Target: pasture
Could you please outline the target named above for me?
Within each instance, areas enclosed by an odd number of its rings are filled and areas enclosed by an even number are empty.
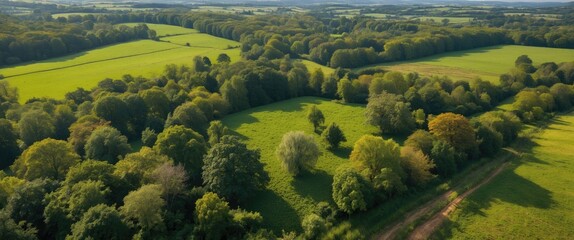
[[[157,37],[163,37],[179,35],[188,34],[199,33],[199,31],[189,28],[185,28],[177,26],[168,25],[162,24],[156,24],[146,23],[147,26],[151,29],[155,30],[157,35]],[[131,27],[141,24],[142,23],[124,23],[118,25],[125,25]]]
[[[573,175],[574,169],[574,127],[574,111],[568,114],[559,115],[541,132],[530,130],[532,141],[522,143],[517,147],[521,153],[521,157],[513,159],[510,166],[490,183],[484,186],[464,201],[445,226],[434,237],[440,239],[448,238],[463,239],[567,239],[574,235],[574,202],[572,201],[574,181]]]
[[[319,202],[324,201],[332,203],[331,189],[332,179],[336,169],[340,166],[348,163],[348,157],[355,141],[365,134],[378,133],[378,128],[365,124],[364,105],[343,104],[314,97],[302,97],[255,108],[231,115],[223,119],[223,123],[244,140],[249,147],[261,149],[261,161],[265,164],[265,170],[269,173],[271,180],[267,190],[259,193],[251,198],[249,202],[244,205],[246,209],[260,212],[264,218],[266,226],[280,233],[281,229],[290,230],[300,230],[300,222],[303,217],[311,212]],[[303,131],[308,134],[312,134],[320,145],[322,153],[317,163],[315,172],[305,173],[301,176],[294,178],[281,168],[281,164],[275,155],[275,151],[285,133],[296,130]],[[325,117],[325,125],[335,121],[345,134],[348,141],[342,144],[339,149],[332,152],[325,149],[318,134],[314,133],[312,124],[306,119],[306,111],[310,105],[316,105],[323,113]]]
[[[207,56],[214,62],[219,54],[224,53],[230,56],[232,61],[240,60],[239,49],[227,49],[229,44],[239,45],[239,43],[203,34],[193,34],[195,30],[172,26],[166,27],[159,25],[150,24],[150,28],[160,27],[160,32],[165,35],[175,35],[186,31],[192,35],[199,35],[199,38],[188,37],[186,41],[190,43],[190,47],[160,41],[142,40],[108,46],[58,58],[28,63],[1,69],[0,74],[4,75],[11,85],[18,88],[21,103],[33,97],[49,97],[60,99],[64,97],[65,93],[72,91],[79,87],[89,89],[93,87],[100,81],[106,78],[121,78],[125,73],[137,76],[154,77],[161,73],[167,64],[190,64],[194,56]],[[204,47],[207,42],[217,43],[209,47]]]
[[[314,69],[320,68],[323,72],[325,76],[329,76],[330,74],[334,73],[335,69],[319,64],[312,61],[306,60],[301,60],[301,61],[307,68],[310,74],[311,73],[316,70]]]
[[[535,65],[547,62],[561,62],[574,61],[574,50],[570,49],[549,48],[511,45],[505,45],[503,46],[494,46],[463,51],[451,52],[414,60],[408,61],[381,64],[369,67],[380,67],[387,70],[405,72],[417,72],[423,75],[445,75],[449,76],[454,80],[470,80],[479,77],[497,84],[499,75],[509,72],[514,66],[514,62],[519,55],[528,55],[533,61]]]

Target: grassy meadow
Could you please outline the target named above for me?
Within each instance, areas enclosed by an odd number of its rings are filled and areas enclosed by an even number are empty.
[[[158,37],[162,37],[187,34],[199,33],[199,31],[194,29],[179,27],[180,26],[175,26],[163,24],[156,24],[146,23],[147,26],[151,29],[155,30]],[[124,23],[118,25],[125,25],[131,27],[141,24],[142,23]]]
[[[300,230],[300,222],[302,218],[313,210],[317,203],[323,201],[332,202],[331,191],[332,177],[339,166],[346,164],[354,142],[364,135],[378,132],[377,128],[365,124],[364,111],[364,105],[343,104],[314,97],[302,97],[255,108],[231,115],[223,119],[223,123],[242,138],[250,148],[261,148],[261,161],[266,164],[265,169],[270,174],[271,180],[267,190],[252,197],[250,201],[243,206],[247,209],[260,212],[265,220],[265,224],[279,233],[281,229],[290,230]],[[282,168],[275,154],[276,148],[279,144],[283,135],[290,131],[303,131],[308,134],[312,134],[320,145],[322,153],[317,163],[315,172],[305,173],[301,177],[293,178]],[[326,150],[324,145],[320,141],[320,136],[314,132],[312,124],[307,121],[306,114],[308,107],[315,104],[322,111],[328,124],[335,122],[340,126],[348,141],[342,144],[340,148],[333,152]]]
[[[146,40],[141,40],[113,45],[62,57],[36,62],[32,62],[0,69],[0,74],[4,75],[11,85],[19,88],[20,101],[24,102],[32,97],[52,97],[58,99],[63,98],[66,93],[80,87],[89,89],[93,87],[100,81],[106,78],[121,78],[124,74],[140,75],[150,77],[160,74],[167,64],[180,64],[191,63],[193,57],[200,55],[209,57],[213,62],[221,52],[229,55],[232,61],[240,60],[240,52],[239,48],[227,49],[231,43],[236,46],[240,43],[204,34],[198,34],[196,30],[179,27],[150,24],[150,28],[154,29],[158,28],[162,35],[188,34],[177,37],[185,37],[186,42],[190,42],[190,47],[164,41],[173,37],[162,38],[158,41]],[[205,47],[208,42],[211,47]]]
[[[495,46],[463,51],[451,52],[414,60],[376,65],[376,67],[380,67],[389,70],[405,72],[417,72],[423,75],[448,75],[454,80],[470,80],[478,77],[498,84],[499,75],[507,72],[514,67],[514,62],[518,56],[526,54],[532,59],[535,65],[547,62],[559,62],[574,61],[574,50],[570,49],[549,48],[511,45],[505,45],[503,46]]]
[[[513,159],[510,166],[503,172],[489,183],[478,190],[463,202],[458,210],[451,216],[450,220],[434,237],[438,239],[450,238],[459,239],[570,239],[574,234],[574,203],[572,199],[574,195],[574,161],[574,111],[568,114],[559,115],[541,132],[534,132],[532,142],[518,145],[518,150],[522,152],[521,157]]]

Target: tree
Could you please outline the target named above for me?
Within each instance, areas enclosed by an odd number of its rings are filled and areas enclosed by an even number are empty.
[[[436,165],[421,151],[412,147],[403,147],[401,150],[401,159],[402,157],[401,166],[405,170],[407,177],[407,183],[412,186],[418,186],[420,187],[425,185],[431,180],[435,177],[431,172],[431,171]]]
[[[197,132],[205,134],[208,124],[208,120],[205,115],[201,110],[195,103],[191,102],[187,102],[177,107],[174,111],[173,115],[166,121],[166,126],[181,125],[187,127],[185,128],[190,128]]]
[[[165,129],[158,136],[158,138],[153,148],[155,150],[160,154],[165,155],[174,160],[174,163],[183,165],[190,176],[190,180],[194,183],[201,183],[201,172],[203,155],[207,152],[207,146],[203,137],[199,134],[191,129],[180,126],[173,126]]]
[[[324,81],[325,81],[325,77],[323,71],[320,69],[322,68],[316,68],[311,74],[309,80],[309,86],[313,92],[314,95],[320,96],[321,92],[321,87]]]
[[[69,137],[70,133],[69,128],[76,120],[76,118],[70,107],[66,105],[59,105],[58,107],[57,105],[55,112],[54,111],[55,138],[61,140],[65,140]]]
[[[153,182],[153,171],[164,163],[171,162],[167,156],[160,154],[148,147],[144,147],[138,152],[128,154],[122,159],[115,164],[115,168],[114,175],[126,181],[132,188],[136,188],[145,184]]]
[[[142,133],[142,144],[145,146],[149,147],[153,147],[157,139],[158,134],[153,130],[149,128],[146,128]]]
[[[448,177],[455,173],[457,167],[455,159],[456,157],[456,153],[455,149],[446,142],[442,140],[433,141],[433,145],[430,156],[435,164],[435,169],[433,169],[433,173],[435,173],[443,177]]]
[[[333,177],[332,192],[332,196],[339,209],[349,214],[358,211],[365,211],[370,203],[370,194],[368,184],[360,174],[350,169],[340,168]]]
[[[209,138],[208,143],[209,141],[210,146],[214,146],[216,144],[220,142],[221,138],[229,133],[229,129],[225,126],[223,125],[221,121],[211,121],[210,123],[210,127],[208,128],[207,133]]]
[[[4,119],[0,119],[0,136],[2,136],[0,139],[0,169],[4,169],[12,164],[20,152],[17,142],[18,138],[17,134],[10,121]]]
[[[170,100],[162,90],[156,87],[141,91],[138,93],[144,101],[148,109],[149,114],[161,118],[165,118],[170,110]]]
[[[282,140],[276,151],[277,157],[281,161],[283,168],[293,176],[297,176],[304,170],[309,170],[314,167],[320,154],[320,151],[312,135],[307,135],[301,131],[293,131],[285,134],[282,138]]]
[[[364,135],[355,143],[350,156],[350,160],[354,167],[366,176],[371,182],[378,175],[383,168],[388,168],[401,177],[403,172],[400,165],[400,152],[399,145],[391,139],[385,141],[383,138],[370,135]]]
[[[318,239],[326,230],[326,222],[324,219],[317,215],[313,213],[312,213],[304,217],[302,222],[302,226],[304,231],[305,236],[309,239]]]
[[[121,214],[125,217],[125,220],[137,226],[144,231],[149,231],[158,230],[163,228],[163,220],[162,213],[165,202],[161,197],[162,191],[160,185],[145,185],[135,191],[130,192],[124,199],[124,204],[120,209]]]
[[[108,96],[100,98],[96,101],[93,109],[95,114],[99,117],[110,122],[113,127],[117,129],[124,134],[127,133],[127,123],[129,119],[129,110],[127,104],[119,98],[115,96]]]
[[[203,183],[207,190],[215,193],[233,203],[240,202],[244,200],[257,190],[264,189],[270,180],[269,175],[263,170],[263,165],[260,161],[260,151],[248,149],[246,145],[240,142],[238,138],[234,136],[224,136],[219,144],[215,144],[204,158],[204,163],[202,177]]]
[[[404,143],[404,146],[408,146],[422,151],[425,155],[429,156],[433,147],[433,142],[436,140],[434,136],[427,131],[423,130],[418,130],[408,136]]]
[[[54,136],[55,131],[54,122],[51,116],[47,113],[41,110],[32,110],[23,114],[18,124],[20,136],[23,142],[28,146],[32,145],[33,143],[41,140],[47,138]]]
[[[69,168],[73,166],[79,162],[80,158],[65,141],[50,139],[45,139],[36,143],[35,143],[23,152],[23,153],[15,162],[11,169],[21,178],[31,180],[39,178],[48,178],[56,180],[63,180]]]
[[[342,98],[343,101],[347,103],[351,103],[355,100],[356,92],[352,83],[348,78],[343,78],[342,80],[341,78],[337,84],[337,95]]]
[[[109,126],[109,122],[95,116],[91,115],[87,115],[82,117],[72,124],[69,129],[70,131],[70,135],[67,141],[72,145],[74,149],[79,155],[84,156],[85,154],[85,146],[88,139],[91,135],[94,130],[100,127],[105,126]]]
[[[171,162],[165,162],[154,170],[152,174],[154,182],[162,187],[162,194],[163,198],[167,201],[168,206],[174,200],[175,196],[182,194],[187,189],[187,185],[188,177],[186,171],[182,165],[175,165]]]
[[[48,203],[44,199],[47,194],[53,192],[59,185],[56,181],[48,179],[37,179],[26,183],[20,187],[15,189],[6,206],[2,212],[6,212],[14,221],[19,223],[24,221],[37,229],[39,238],[46,237],[45,226],[43,214],[45,208]]]
[[[87,210],[79,221],[73,224],[71,228],[71,234],[66,237],[66,239],[92,239],[97,240],[120,239],[125,239],[132,238],[128,227],[122,220],[120,213],[113,207],[102,204],[99,204]]]
[[[29,240],[33,240],[38,239],[36,235],[37,231],[34,227],[27,227],[23,224],[19,224],[14,221],[5,211],[0,211],[0,239],[10,239]]]
[[[229,225],[231,221],[230,209],[227,202],[222,199],[215,193],[208,192],[200,199],[196,201],[195,216],[198,229],[205,235],[205,239],[214,239],[221,239],[224,234],[225,230]]]
[[[307,115],[307,119],[313,124],[315,132],[316,130],[317,132],[317,128],[326,121],[325,120],[323,113],[315,106],[317,105],[312,105],[309,109]]]
[[[450,21],[448,18],[445,18],[441,20],[441,21],[443,25],[443,26],[447,26]]]
[[[474,130],[471,125],[468,119],[461,115],[452,113],[444,113],[439,115],[433,119],[429,123],[429,128],[430,132],[438,138],[445,141],[455,148],[455,150],[463,152],[467,152],[475,150],[477,146],[475,134]]]
[[[324,130],[321,136],[324,142],[326,142],[329,146],[329,148],[334,149],[338,148],[340,143],[342,142],[346,142],[347,140],[344,134],[337,124],[333,122]]]
[[[126,154],[131,151],[131,146],[127,142],[127,138],[120,133],[119,131],[112,127],[100,127],[92,132],[91,136],[88,139],[85,147],[86,151],[86,157],[92,159],[107,161],[111,163],[115,163]]]
[[[410,104],[403,101],[401,96],[387,93],[382,93],[382,94],[371,96],[369,100],[365,114],[368,123],[374,126],[378,126],[381,130],[382,133],[405,133],[411,131],[415,128],[415,121],[411,113]]]
[[[230,63],[231,61],[230,57],[226,54],[224,53],[220,53],[222,54],[219,54],[216,61],[220,64],[225,63]]]

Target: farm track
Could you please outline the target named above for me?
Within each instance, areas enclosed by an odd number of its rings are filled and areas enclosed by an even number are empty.
[[[420,207],[411,211],[406,214],[403,219],[384,229],[380,234],[376,235],[373,239],[384,240],[388,240],[395,239],[402,230],[418,221],[446,202],[449,203],[438,212],[433,214],[429,219],[420,224],[409,234],[408,239],[428,239],[435,230],[447,219],[448,215],[454,211],[460,202],[482,186],[487,183],[504,170],[508,164],[507,160],[518,153],[509,149],[504,149],[508,151],[505,155],[501,157],[500,165],[490,172],[490,174],[470,189],[466,191],[451,201],[449,201],[449,197],[465,186],[463,184],[459,185],[448,191],[436,197]],[[490,167],[487,165],[481,167],[472,174],[471,174],[466,178],[475,178],[476,172],[481,172],[480,169]]]
[[[48,69],[35,71],[28,72],[20,74],[5,76],[5,80],[11,77],[15,77],[22,76],[39,73],[52,71],[66,69],[80,66],[92,64],[97,63],[126,58],[134,57],[152,54],[162,52],[168,51],[180,48],[181,47],[174,47],[172,48],[164,49],[150,52],[135,54],[117,57],[99,60],[86,62],[67,66]]]

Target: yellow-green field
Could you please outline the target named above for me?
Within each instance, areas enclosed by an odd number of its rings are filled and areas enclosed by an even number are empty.
[[[238,42],[222,38],[218,38],[210,35],[201,33],[195,34],[188,34],[176,36],[160,38],[164,41],[180,45],[186,45],[188,42],[191,47],[208,48],[225,49],[238,48],[241,44]]]
[[[239,48],[227,49],[229,44],[239,45],[239,43],[203,34],[190,34],[185,36],[199,35],[199,38],[188,37],[190,47],[164,42],[159,42],[148,40],[142,40],[108,46],[80,53],[38,62],[27,63],[6,68],[0,69],[0,74],[4,75],[11,85],[18,88],[20,95],[20,101],[23,102],[34,97],[49,97],[60,99],[68,92],[80,87],[89,89],[93,87],[100,81],[106,78],[119,78],[125,74],[140,75],[151,77],[162,72],[166,64],[190,64],[194,56],[206,56],[214,61],[221,52],[229,55],[232,61],[240,60],[240,52]],[[188,29],[175,27],[171,35],[187,31],[195,31],[192,29]],[[171,33],[163,28],[162,33],[166,35]],[[211,42],[210,47],[203,47],[207,42]],[[153,30],[156,25],[149,25]]]
[[[191,34],[198,33],[200,32],[194,29],[193,29],[176,26],[161,24],[156,24],[146,23],[147,26],[151,29],[155,30],[158,37],[163,37],[176,35]],[[125,25],[131,27],[141,24],[142,23],[124,23],[119,25]]]
[[[363,135],[378,132],[378,128],[365,124],[364,105],[343,104],[319,98],[309,97],[302,97],[255,108],[228,116],[223,119],[223,123],[240,136],[250,148],[261,148],[261,161],[266,164],[265,169],[270,175],[271,181],[267,190],[255,195],[243,206],[247,209],[260,212],[264,218],[266,226],[276,230],[279,234],[281,229],[290,230],[300,230],[300,222],[303,217],[311,212],[320,201],[332,202],[331,191],[332,178],[337,167],[348,162],[348,157],[355,141]],[[312,124],[307,121],[306,112],[310,105],[316,105],[324,113],[326,125],[336,121],[348,139],[338,150],[333,152],[326,150],[322,143],[320,147],[322,154],[317,162],[316,171],[293,178],[283,169],[275,154],[276,148],[279,144],[283,135],[290,131],[300,130],[313,135],[320,144],[320,136],[314,133]]]
[[[531,134],[533,139],[532,143],[518,145],[518,150],[522,151],[521,157],[512,160],[511,166],[489,183],[478,190],[463,202],[458,210],[451,216],[450,221],[436,234],[435,238],[440,239],[450,238],[457,239],[571,239],[574,234],[574,160],[574,112],[556,117],[541,133],[537,132]]]
[[[445,75],[449,76],[454,80],[470,80],[478,77],[498,84],[499,75],[507,72],[514,67],[514,62],[519,55],[528,55],[533,61],[535,65],[547,62],[561,62],[574,61],[574,49],[567,49],[536,47],[509,45],[503,46],[495,46],[463,51],[451,52],[410,61],[382,64],[374,66],[389,70],[405,72],[417,72],[423,75]]]
[[[307,68],[310,73],[312,73],[315,69],[320,68],[323,72],[325,76],[329,76],[330,74],[334,73],[335,69],[319,64],[312,61],[306,60],[301,60],[301,61]]]

